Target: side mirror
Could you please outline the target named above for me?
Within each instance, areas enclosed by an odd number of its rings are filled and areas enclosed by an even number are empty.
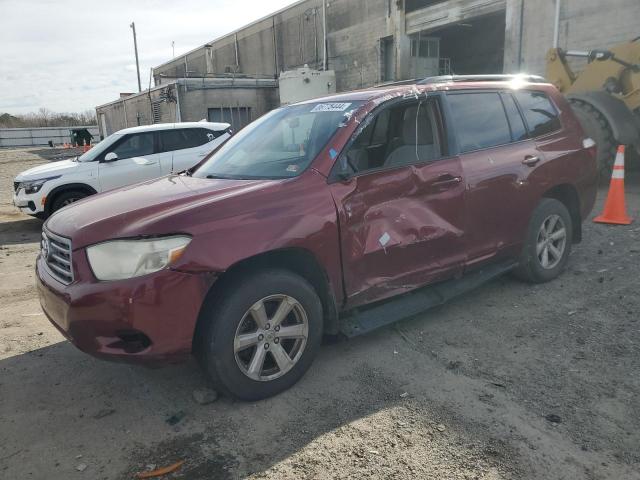
[[[114,152],[110,152],[106,154],[102,162],[104,163],[113,162],[117,160],[118,160],[118,155]]]

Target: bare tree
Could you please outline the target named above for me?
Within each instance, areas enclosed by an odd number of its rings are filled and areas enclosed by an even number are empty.
[[[51,118],[53,114],[50,110],[45,107],[40,107],[38,111],[38,115],[40,123],[40,125],[38,126],[44,127],[49,126],[49,123]]]
[[[54,112],[44,107],[35,112],[13,115],[6,113],[0,113],[0,128],[18,128],[49,127],[84,126],[97,125],[96,115],[94,110],[86,110],[82,112],[64,113],[60,113]]]

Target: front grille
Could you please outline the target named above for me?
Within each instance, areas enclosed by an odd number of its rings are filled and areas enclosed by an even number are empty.
[[[18,187],[19,189],[20,182],[13,182],[14,190],[15,193],[19,192],[18,191]]]
[[[60,282],[66,285],[70,284],[73,280],[72,259],[72,248],[70,240],[47,231],[43,229],[41,245],[41,253],[49,273]]]

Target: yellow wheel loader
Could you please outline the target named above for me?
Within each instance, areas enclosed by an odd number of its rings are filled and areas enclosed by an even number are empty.
[[[547,53],[546,78],[552,83],[567,97],[587,134],[597,143],[599,169],[602,176],[608,177],[611,171],[618,143],[640,149],[640,37],[631,41],[617,45],[609,50],[577,51],[565,51],[559,48],[553,48]],[[578,73],[574,72],[567,60],[575,57],[588,59],[584,69]]]

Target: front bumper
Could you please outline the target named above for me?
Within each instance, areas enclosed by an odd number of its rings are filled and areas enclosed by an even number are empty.
[[[21,189],[13,194],[13,204],[25,214],[34,215],[44,212],[43,197],[40,193],[30,194],[25,193],[24,189]]]
[[[214,278],[210,275],[186,273],[168,270],[132,279],[110,282],[96,281],[90,271],[85,250],[74,251],[74,282],[64,286],[49,273],[41,256],[36,260],[36,283],[42,309],[53,325],[70,341],[81,350],[99,358],[149,364],[168,363],[184,360],[191,353],[193,336],[201,306]]]

